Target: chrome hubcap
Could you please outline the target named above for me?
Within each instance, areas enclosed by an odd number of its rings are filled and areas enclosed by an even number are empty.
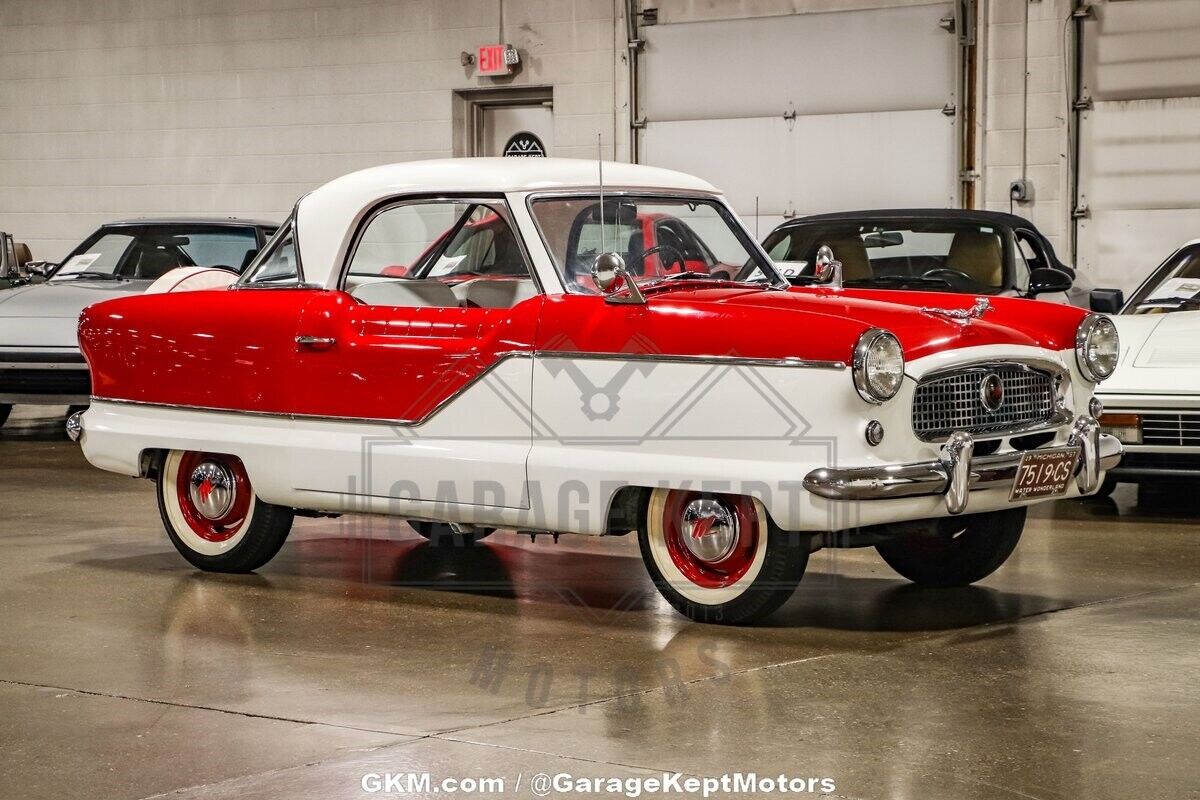
[[[200,514],[211,521],[223,518],[233,507],[235,496],[235,481],[233,475],[224,465],[209,461],[197,466],[190,477],[189,490],[191,502]]]
[[[737,518],[733,511],[718,500],[703,498],[694,500],[685,507],[683,514],[683,541],[688,550],[697,558],[703,561],[713,563],[724,559],[733,549],[738,539],[739,527]]]

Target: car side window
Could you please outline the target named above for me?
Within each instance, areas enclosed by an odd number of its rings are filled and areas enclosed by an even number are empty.
[[[768,255],[774,261],[782,261],[787,260],[792,246],[792,235],[784,235],[769,248]]]
[[[469,201],[429,200],[404,203],[386,208],[370,219],[357,242],[345,277],[344,289],[365,305],[508,308],[538,293],[518,239],[500,205]]]
[[[283,284],[299,282],[299,271],[294,234],[291,226],[287,225],[278,233],[273,241],[268,243],[264,254],[250,268],[243,282],[247,284]]]

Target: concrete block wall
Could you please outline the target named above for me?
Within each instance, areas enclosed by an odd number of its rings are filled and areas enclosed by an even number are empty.
[[[57,258],[100,222],[117,217],[163,214],[222,213],[282,218],[300,194],[339,174],[378,163],[453,155],[454,90],[496,85],[459,64],[459,52],[503,38],[523,51],[525,67],[508,85],[554,85],[556,155],[592,157],[599,131],[611,156],[628,158],[628,81],[622,0],[256,0],[0,0],[0,227],[31,243],[36,257]],[[1051,235],[1060,251],[1068,251],[1071,208],[1062,33],[1071,0],[979,0],[983,25],[980,67],[980,204],[1007,211],[1009,182],[1020,175],[1022,143],[1035,200],[1016,207]],[[641,0],[642,6],[656,5],[663,21],[737,18],[919,4],[925,0]],[[823,43],[851,69],[858,54],[839,54],[837,42]],[[1028,94],[1022,94],[1028,46]]]
[[[1064,25],[1074,6],[1070,0],[981,0],[984,25],[982,120],[981,163],[983,208],[1009,211],[1009,184],[1022,176],[1022,148],[1024,144],[1025,175],[1033,186],[1033,202],[1012,204],[1013,211],[1031,219],[1052,241],[1061,258],[1068,261],[1072,203],[1068,138],[1069,103],[1065,92]]]
[[[621,0],[301,0],[0,0],[0,227],[30,244],[36,258],[57,259],[104,220],[143,215],[220,213],[282,219],[300,194],[340,174],[381,163],[452,155],[453,91],[499,85],[554,85],[556,107],[555,154],[594,156],[597,131],[602,133],[611,155],[627,155],[625,44]],[[523,51],[522,72],[506,83],[478,77],[460,63],[460,53],[499,40],[503,13],[503,38]]]

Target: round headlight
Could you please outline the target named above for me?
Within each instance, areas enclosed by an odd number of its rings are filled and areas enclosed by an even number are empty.
[[[861,335],[855,347],[852,368],[854,384],[860,396],[871,403],[880,403],[895,396],[899,390],[903,379],[904,367],[903,351],[899,342],[893,334],[881,329],[870,329]]]
[[[1077,330],[1076,341],[1076,354],[1078,366],[1085,377],[1092,382],[1099,382],[1111,376],[1117,365],[1119,354],[1119,338],[1115,324],[1106,316],[1092,314],[1085,318]]]

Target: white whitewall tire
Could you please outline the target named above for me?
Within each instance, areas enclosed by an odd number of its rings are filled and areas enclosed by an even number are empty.
[[[261,567],[277,553],[291,530],[293,510],[263,502],[256,497],[241,460],[231,455],[190,451],[170,451],[164,458],[157,475],[157,492],[161,516],[171,541],[184,558],[200,569],[222,572],[249,572]]]
[[[773,612],[789,598],[803,575],[809,552],[809,536],[782,531],[772,522],[761,502],[751,497],[680,490],[656,489],[651,493],[639,538],[643,559],[657,588],[678,611],[697,621],[738,624],[755,621]]]

